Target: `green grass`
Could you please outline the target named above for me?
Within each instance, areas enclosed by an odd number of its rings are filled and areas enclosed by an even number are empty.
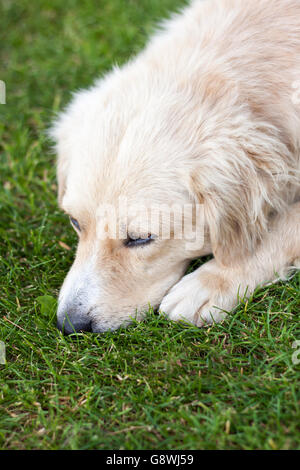
[[[2,0],[0,4],[0,78],[7,84],[7,105],[0,105],[0,338],[7,346],[7,364],[0,366],[0,449],[11,449],[300,449],[300,366],[292,363],[293,342],[300,339],[300,274],[290,281],[259,290],[221,325],[203,329],[172,323],[151,313],[145,322],[102,336],[87,334],[64,338],[55,328],[55,305],[53,301],[72,261],[76,238],[65,217],[57,208],[54,158],[44,133],[56,111],[69,101],[73,89],[88,85],[116,62],[122,63],[142,47],[155,22],[170,9],[183,4],[181,0],[95,0],[39,1],[21,0],[17,2]],[[72,252],[62,248],[60,240],[72,247]]]

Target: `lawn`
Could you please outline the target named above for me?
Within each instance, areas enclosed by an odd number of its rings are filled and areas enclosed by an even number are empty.
[[[69,101],[73,90],[89,85],[115,63],[122,63],[143,46],[156,21],[184,3],[179,0],[67,0],[19,1],[1,0],[0,8],[0,79],[6,82],[8,104],[0,105],[0,339],[6,344],[7,363],[0,366],[0,449],[300,449],[300,367],[292,345],[300,336],[300,274],[296,274],[289,282],[259,289],[249,301],[243,303],[223,324],[203,329],[172,323],[150,312],[146,320],[129,328],[103,335],[81,334],[65,338],[56,330],[55,299],[74,256],[76,237],[66,217],[58,210],[56,198],[55,159],[45,133],[55,113]]]

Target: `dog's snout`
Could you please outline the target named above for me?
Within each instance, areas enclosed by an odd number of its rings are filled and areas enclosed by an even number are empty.
[[[79,332],[92,332],[92,327],[91,320],[88,315],[78,314],[77,310],[71,309],[63,309],[66,310],[62,313],[58,313],[57,327],[63,334],[68,335]]]

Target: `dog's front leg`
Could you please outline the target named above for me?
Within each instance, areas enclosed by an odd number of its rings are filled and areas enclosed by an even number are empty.
[[[166,313],[170,319],[175,320],[183,319],[202,327],[206,323],[219,322],[223,320],[228,312],[238,305],[240,299],[251,294],[257,286],[272,282],[280,278],[284,280],[293,267],[300,268],[300,202],[290,207],[289,211],[283,215],[275,218],[268,233],[253,255],[241,259],[239,263],[235,262],[226,266],[220,264],[214,259],[206,263],[194,272],[186,276],[170,290],[163,300],[160,307],[161,312]]]

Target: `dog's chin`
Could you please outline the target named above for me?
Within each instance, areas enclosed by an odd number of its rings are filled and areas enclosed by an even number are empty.
[[[111,332],[114,332],[120,329],[126,328],[131,324],[129,323],[127,324],[122,324],[118,326],[104,326],[100,324],[99,325],[97,324],[94,326],[92,328],[90,332],[90,333],[97,334],[103,334]]]
[[[143,306],[133,307],[127,307],[122,312],[122,309],[104,313],[102,312],[105,310],[102,305],[94,308],[90,314],[91,319],[90,332],[97,334],[101,334],[115,331],[121,329],[123,330],[138,322],[145,320],[149,311],[149,304],[144,304]],[[154,304],[150,304],[153,311],[157,311],[159,307],[159,302],[155,302]]]
[[[115,313],[117,312],[112,312],[109,314],[104,315],[102,310],[100,313],[97,309],[94,309],[91,315],[91,325],[90,333],[101,334],[111,332],[121,329],[126,329],[136,321],[142,321],[145,317],[145,313],[141,312],[142,313],[134,313],[126,311]]]
[[[90,333],[97,334],[102,334],[128,328],[133,322],[135,320],[131,319],[127,319],[120,323],[114,323],[112,324],[108,322],[109,323],[97,322],[92,322],[91,325]]]

